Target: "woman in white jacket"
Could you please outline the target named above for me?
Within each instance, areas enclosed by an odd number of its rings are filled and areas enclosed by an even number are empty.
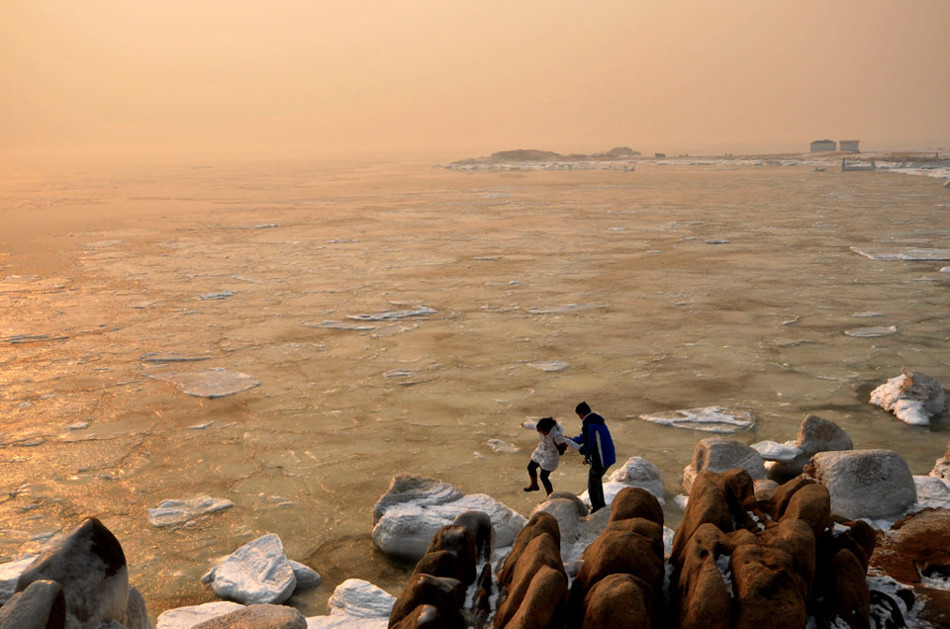
[[[520,423],[524,429],[535,429],[539,434],[539,444],[533,452],[527,468],[531,483],[523,490],[527,492],[539,490],[538,479],[538,470],[540,467],[540,480],[548,495],[554,491],[548,475],[557,468],[561,454],[565,451],[566,447],[571,446],[575,448],[579,447],[564,436],[562,430],[558,423],[551,417],[545,417],[535,422],[528,421]]]

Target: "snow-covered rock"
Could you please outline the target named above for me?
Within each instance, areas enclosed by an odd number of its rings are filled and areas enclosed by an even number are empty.
[[[722,472],[740,468],[748,471],[753,480],[766,479],[766,472],[762,456],[753,448],[736,440],[720,437],[712,437],[700,441],[695,448],[691,462],[684,470],[683,481],[683,488],[688,494],[696,477],[703,471]]]
[[[167,610],[159,615],[157,619],[156,629],[189,629],[202,622],[219,616],[223,616],[243,608],[245,606],[238,603],[229,601],[220,601],[190,606]]]
[[[516,536],[526,522],[523,516],[485,494],[466,495],[454,485],[435,479],[401,475],[394,478],[387,493],[383,495],[374,508],[374,527],[372,533],[373,539],[378,548],[388,555],[409,560],[417,560],[422,557],[434,533],[443,526],[451,524],[454,518],[463,512],[471,510],[482,511],[490,517],[495,531],[497,546],[504,547],[512,545]]]
[[[766,462],[766,469],[775,476],[789,478],[801,474],[813,455],[819,452],[830,451],[853,450],[853,443],[849,435],[835,423],[813,414],[809,414],[803,419],[798,432],[797,439],[774,448],[759,447],[763,444],[771,444],[775,442],[763,442],[751,446],[761,453]],[[785,458],[795,450],[798,451],[790,458]]]
[[[812,459],[812,465],[805,473],[814,478],[829,490],[832,513],[852,519],[882,520],[896,518],[917,502],[917,493],[914,479],[907,463],[898,453],[888,450],[859,450],[816,453]]]
[[[870,397],[871,403],[891,412],[900,420],[913,425],[929,425],[931,419],[943,413],[947,403],[945,394],[939,382],[931,376],[921,373],[904,370],[902,374],[890,379],[872,391]]]
[[[396,600],[394,596],[366,581],[359,579],[347,579],[336,588],[328,600],[330,615],[307,618],[308,629],[385,629],[388,625],[389,617]]]
[[[10,562],[0,563],[0,606],[4,603],[14,594],[19,577],[25,570],[38,556],[31,554]]]
[[[265,603],[282,603],[292,596],[297,584],[293,569],[285,553],[279,537],[274,534],[266,534],[241,547],[210,570],[202,579],[204,583],[209,583],[217,596],[246,604]]]
[[[665,488],[659,469],[652,463],[641,457],[630,457],[622,467],[611,473],[603,484],[604,498],[607,505],[612,504],[613,500],[620,491],[627,487],[640,487],[647,490],[657,498],[661,505],[665,505]],[[585,490],[580,496],[581,501],[590,508],[589,492]]]

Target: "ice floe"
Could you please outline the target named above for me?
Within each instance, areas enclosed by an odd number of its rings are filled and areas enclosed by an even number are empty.
[[[235,505],[232,501],[224,499],[216,499],[209,496],[201,496],[195,498],[182,500],[168,499],[161,501],[157,507],[148,509],[148,520],[151,525],[157,527],[165,527],[183,524],[201,515],[208,514],[228,509]]]
[[[210,584],[217,596],[247,604],[280,604],[290,598],[297,586],[297,580],[292,566],[287,558],[279,537],[274,534],[266,534],[244,545],[215,566],[202,577],[202,581]]]
[[[370,331],[375,330],[377,326],[371,325],[363,325],[337,321],[329,320],[315,323],[304,323],[303,325],[307,327],[316,328],[355,331]]]
[[[692,430],[722,434],[730,434],[750,429],[755,423],[754,417],[749,412],[725,409],[719,406],[711,406],[671,411],[666,413],[640,414],[640,419],[654,423]]]
[[[207,356],[199,356],[187,354],[179,352],[149,352],[140,356],[139,360],[145,362],[165,363],[168,362],[191,362],[207,360],[211,357]]]
[[[437,310],[421,305],[408,309],[382,312],[374,314],[362,313],[355,315],[347,315],[348,319],[363,321],[382,321],[414,317],[425,316],[435,314]]]
[[[221,300],[226,299],[232,297],[238,293],[230,290],[223,290],[223,291],[207,293],[198,296],[203,300]]]
[[[260,382],[249,375],[220,368],[212,368],[206,370],[187,372],[176,372],[164,374],[146,374],[151,378],[176,385],[182,392],[196,397],[219,398],[235,394],[260,385]]]
[[[795,442],[787,442],[782,444],[769,440],[753,443],[751,447],[758,452],[764,461],[772,461],[789,462],[793,460],[802,453],[802,449],[797,446]]]
[[[544,372],[558,372],[566,369],[571,365],[567,362],[563,361],[539,361],[537,362],[528,363],[529,366]]]
[[[911,247],[892,247],[872,249],[864,249],[853,246],[849,248],[854,252],[873,260],[884,261],[943,261],[950,260],[950,249],[925,248]]]
[[[534,314],[563,314],[582,311],[606,308],[605,304],[596,303],[588,304],[579,304],[573,303],[559,306],[547,307],[533,307],[527,308],[527,312]]]
[[[889,326],[881,326],[865,327],[846,330],[845,334],[849,336],[861,338],[870,338],[888,336],[897,333],[897,328],[893,325]]]

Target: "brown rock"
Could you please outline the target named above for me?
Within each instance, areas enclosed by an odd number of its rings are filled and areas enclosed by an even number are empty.
[[[545,565],[540,567],[532,576],[520,604],[506,623],[500,625],[496,615],[496,627],[507,629],[547,629],[562,626],[563,614],[568,596],[567,580],[564,573]]]
[[[470,510],[462,513],[454,518],[453,524],[463,526],[469,529],[474,538],[478,557],[485,561],[490,561],[494,548],[495,531],[490,517],[486,512],[475,510]]]
[[[806,623],[806,600],[808,589],[804,579],[794,571],[792,556],[782,549],[752,544],[745,544],[735,549],[730,562],[735,594],[735,627],[739,629],[760,629],[765,626],[774,629],[801,629]]]
[[[757,528],[756,521],[750,514],[759,511],[755,498],[754,482],[748,472],[742,469],[734,469],[721,474],[706,472],[699,474],[693,484],[682,521],[674,537],[672,553],[672,561],[678,564],[678,558],[689,538],[698,527],[705,523],[711,523],[725,533],[734,530],[734,522],[751,529]],[[755,516],[761,520],[765,514]]]
[[[390,625],[391,629],[443,629],[443,624],[441,614],[434,605],[423,604],[418,606],[394,625]]]
[[[528,543],[512,570],[509,583],[505,588],[504,600],[499,607],[494,622],[496,627],[503,627],[516,614],[524,599],[535,575],[545,566],[552,569],[564,576],[565,588],[566,593],[566,575],[560,555],[559,546],[548,532],[541,532]]]
[[[460,580],[466,585],[473,583],[476,577],[477,549],[475,537],[467,526],[460,525],[449,525],[441,527],[433,536],[427,548],[426,553],[437,551],[449,551],[457,557],[457,571],[461,576]]]
[[[855,629],[870,628],[870,594],[867,581],[867,574],[859,559],[849,549],[841,548],[817,575],[815,586],[815,598],[819,603],[814,608],[816,618],[831,622],[839,618]]]
[[[654,610],[652,588],[631,574],[612,574],[597,582],[590,591],[584,601],[582,627],[586,629],[638,629],[651,627]]]
[[[445,627],[464,629],[465,624],[460,611],[463,602],[458,598],[461,590],[458,580],[418,573],[412,576],[404,589],[397,599],[390,614],[389,627],[393,627],[405,618],[413,613],[416,608],[422,605],[431,605],[439,611]]]
[[[534,537],[544,534],[550,535],[559,549],[560,547],[560,531],[558,523],[555,517],[547,512],[540,511],[533,514],[525,526],[518,534],[512,548],[497,575],[497,581],[501,587],[507,587],[516,564],[527,546]]]
[[[618,492],[611,505],[610,522],[634,518],[642,518],[658,524],[662,526],[664,519],[662,506],[657,498],[651,493],[639,487],[627,487]]]
[[[649,594],[658,593],[662,586],[665,567],[663,555],[662,530],[649,531],[648,525],[659,526],[654,523],[640,519],[611,523],[581,555],[583,565],[574,580],[588,589],[606,576],[616,573],[625,573],[634,575],[644,580],[654,590]],[[618,524],[628,524],[624,527],[614,526]]]
[[[681,629],[729,629],[732,624],[732,596],[731,587],[727,586],[716,562],[722,553],[725,534],[713,525],[708,523],[699,527],[689,541],[682,554],[683,562],[678,571],[677,585],[673,594],[674,604],[678,609],[678,617]]]
[[[783,550],[792,557],[792,569],[805,580],[806,587],[810,587],[816,573],[816,556],[817,542],[812,529],[805,520],[790,518],[784,520],[777,526],[763,532],[761,538],[766,545]]]
[[[242,609],[198,623],[191,629],[307,629],[306,618],[297,610],[288,606],[265,604],[248,605]]]

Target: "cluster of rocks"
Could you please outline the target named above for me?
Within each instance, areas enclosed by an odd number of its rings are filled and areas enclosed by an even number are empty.
[[[406,627],[561,627],[690,626],[894,627],[950,624],[950,448],[928,476],[913,476],[902,457],[888,450],[854,450],[850,437],[834,423],[811,414],[802,422],[796,442],[747,444],[723,436],[701,440],[683,474],[683,521],[676,532],[663,525],[663,482],[655,465],[633,456],[607,479],[604,492],[611,507],[590,514],[582,496],[556,492],[525,518],[484,494],[466,495],[453,485],[434,479],[398,475],[374,508],[373,540],[387,555],[416,562],[413,573],[399,598],[354,578],[338,586],[329,599],[330,615],[310,618],[283,604],[296,589],[318,585],[321,577],[306,566],[287,559],[277,535],[263,535],[218,563],[203,578],[223,601],[165,611],[158,619],[158,629],[213,629],[220,627],[311,629]],[[0,565],[0,628],[152,629],[143,596],[130,584],[122,546],[101,522],[90,518],[43,554]],[[202,500],[195,508],[218,503]]]

